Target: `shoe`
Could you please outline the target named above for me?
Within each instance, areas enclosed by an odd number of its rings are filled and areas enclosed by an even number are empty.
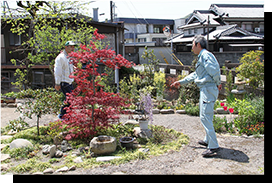
[[[218,154],[215,152],[218,152],[219,148],[214,148],[216,149],[208,149],[202,153],[202,156],[205,157],[210,157],[216,155],[214,154]]]
[[[202,145],[207,147],[209,145],[207,143],[202,140],[198,141],[198,144]]]

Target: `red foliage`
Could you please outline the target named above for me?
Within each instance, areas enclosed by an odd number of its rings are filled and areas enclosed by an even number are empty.
[[[69,76],[74,78],[77,86],[67,97],[67,102],[71,105],[66,108],[67,112],[64,116],[63,124],[66,124],[69,131],[69,133],[66,137],[67,140],[74,138],[84,138],[93,137],[96,133],[96,127],[108,127],[110,122],[119,119],[119,114],[122,112],[121,107],[128,107],[129,104],[126,104],[127,99],[120,97],[119,94],[103,92],[103,86],[99,84],[100,80],[98,76],[103,77],[104,73],[100,74],[97,72],[98,62],[105,64],[108,67],[113,69],[118,68],[118,69],[122,66],[130,68],[134,63],[127,60],[120,55],[121,54],[116,55],[115,51],[106,48],[99,50],[96,46],[94,41],[104,39],[105,35],[98,34],[96,29],[94,33],[94,38],[88,46],[84,45],[80,45],[80,50],[69,54],[74,66],[83,65],[77,63],[82,63],[86,64],[86,68],[75,67],[74,76]]]

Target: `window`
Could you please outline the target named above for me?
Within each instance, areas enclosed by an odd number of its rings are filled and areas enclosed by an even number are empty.
[[[5,46],[4,37],[4,36],[5,35],[1,34],[1,63],[6,63]]]
[[[153,33],[163,33],[163,31],[164,25],[153,25]]]
[[[12,46],[16,46],[21,45],[21,35],[18,35],[14,33],[10,32],[10,45]]]

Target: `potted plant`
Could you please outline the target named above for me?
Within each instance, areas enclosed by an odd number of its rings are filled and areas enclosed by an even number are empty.
[[[150,120],[152,124],[153,118],[153,112],[152,114],[153,107],[153,103],[151,99],[151,95],[148,93],[140,93],[140,103],[138,103],[138,109],[135,111],[138,112],[139,116],[138,118],[140,127],[141,130],[145,130],[148,129],[148,124],[149,120]]]
[[[133,141],[136,139],[132,137],[123,137],[119,139],[119,143],[120,142],[122,147],[128,148],[132,148],[133,146]]]

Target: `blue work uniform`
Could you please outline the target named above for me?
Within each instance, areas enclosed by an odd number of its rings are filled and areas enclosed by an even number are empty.
[[[221,84],[220,73],[220,67],[214,55],[205,49],[202,49],[198,56],[198,61],[195,66],[196,70],[192,73],[187,76],[183,79],[178,82],[182,85],[194,81],[200,89],[200,100],[199,98],[200,116],[201,122],[206,132],[206,135],[203,141],[208,144],[208,149],[214,149],[219,147],[213,125],[213,112],[214,104],[218,96],[219,91],[217,86]]]

